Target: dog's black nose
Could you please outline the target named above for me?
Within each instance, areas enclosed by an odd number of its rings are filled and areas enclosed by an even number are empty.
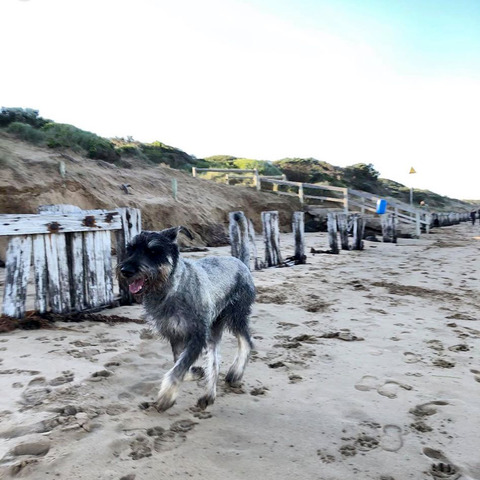
[[[120,270],[121,274],[125,277],[127,278],[131,277],[135,274],[135,270],[129,265],[125,265],[120,268]]]

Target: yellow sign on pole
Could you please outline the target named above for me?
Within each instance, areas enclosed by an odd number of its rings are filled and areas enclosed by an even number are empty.
[[[415,174],[416,172],[414,168],[412,167],[411,166],[409,173],[410,174]]]

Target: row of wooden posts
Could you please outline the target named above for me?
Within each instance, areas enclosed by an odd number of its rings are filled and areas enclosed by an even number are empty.
[[[255,235],[253,223],[241,210],[229,213],[229,230],[232,256],[239,258],[250,268],[253,259],[253,268],[257,270],[268,267],[284,265],[302,264],[306,262],[304,227],[304,212],[294,212],[292,222],[292,231],[294,239],[294,254],[287,258],[283,258],[280,247],[279,215],[277,211],[266,211],[261,214],[264,249],[264,259],[260,259],[255,242]],[[328,253],[338,254],[340,250],[338,242],[339,237],[341,250],[363,250],[364,246],[363,240],[365,227],[365,222],[363,216],[357,214],[349,215],[341,213],[329,213],[327,220],[329,247]],[[387,242],[396,242],[394,214],[385,217],[383,239]],[[350,233],[353,237],[350,245]]]

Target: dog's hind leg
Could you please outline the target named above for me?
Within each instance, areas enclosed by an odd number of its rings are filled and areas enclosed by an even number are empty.
[[[214,403],[216,396],[216,387],[218,379],[219,370],[218,347],[218,343],[213,340],[210,340],[207,345],[207,349],[205,363],[206,391],[205,395],[198,399],[197,405],[199,408],[204,409],[209,405]]]
[[[228,385],[233,386],[237,385],[241,381],[249,358],[252,347],[252,343],[249,332],[246,328],[245,331],[236,333],[238,344],[238,350],[235,358],[226,376],[225,380]]]
[[[209,405],[214,403],[216,396],[216,388],[218,380],[219,370],[219,363],[218,346],[221,340],[225,322],[225,317],[219,317],[212,325],[210,332],[210,337],[207,343],[207,350],[205,358],[205,371],[206,383],[205,388],[206,390],[205,395],[198,400],[197,405],[199,408],[204,409]]]

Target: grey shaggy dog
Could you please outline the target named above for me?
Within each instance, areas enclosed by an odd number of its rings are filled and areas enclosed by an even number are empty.
[[[171,345],[174,358],[174,366],[163,377],[157,399],[153,404],[158,411],[164,411],[174,404],[182,381],[188,379],[198,379],[205,376],[206,388],[205,394],[198,400],[197,406],[203,409],[214,403],[219,370],[218,346],[224,330],[229,330],[236,336],[238,343],[237,354],[226,376],[226,383],[230,385],[238,384],[243,376],[252,346],[249,325],[249,317],[255,297],[255,288],[249,268],[235,257],[208,257],[195,261],[180,257],[177,236],[181,232],[193,239],[191,232],[184,227],[175,227],[157,232],[143,231],[128,244],[125,259],[119,264],[117,271],[120,281],[127,282],[131,293],[142,298],[147,320]],[[205,369],[192,366],[205,350]]]

